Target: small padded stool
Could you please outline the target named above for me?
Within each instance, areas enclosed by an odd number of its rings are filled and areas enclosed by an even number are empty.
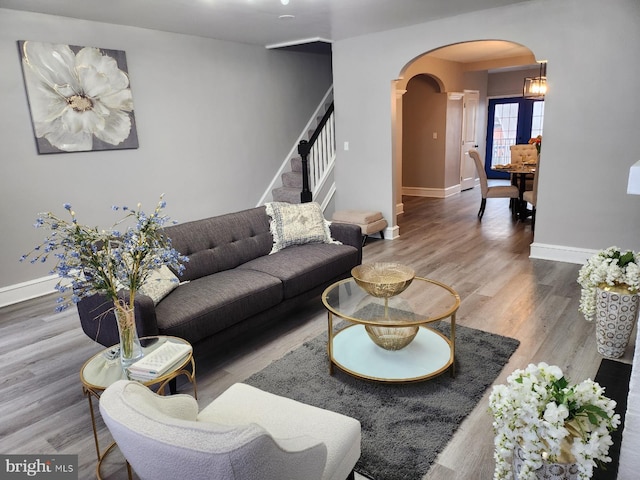
[[[346,210],[342,211],[338,211],[333,214],[332,221],[338,223],[347,223],[359,225],[363,236],[363,246],[364,246],[369,235],[379,233],[381,239],[384,239],[384,229],[388,226],[387,222],[383,217],[381,212],[373,211]]]

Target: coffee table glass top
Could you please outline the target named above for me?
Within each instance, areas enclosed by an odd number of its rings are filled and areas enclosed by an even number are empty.
[[[372,297],[360,288],[352,277],[336,283],[327,288],[323,294],[322,300],[326,308],[334,314],[346,320],[366,325],[379,325],[382,319],[385,326],[397,326],[422,325],[446,318],[455,313],[460,304],[459,295],[450,287],[434,280],[419,277],[415,277],[410,286],[402,293],[388,299]]]

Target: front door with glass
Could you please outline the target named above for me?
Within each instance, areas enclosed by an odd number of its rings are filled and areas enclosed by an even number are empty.
[[[510,152],[510,145],[527,143],[531,138],[542,134],[544,111],[544,100],[537,100],[514,97],[489,100],[485,165],[488,178],[508,178],[508,174],[494,171],[490,168],[496,165],[511,163]]]

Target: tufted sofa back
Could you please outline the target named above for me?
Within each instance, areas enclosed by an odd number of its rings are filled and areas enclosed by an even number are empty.
[[[272,247],[273,241],[269,226],[269,218],[266,213],[265,207],[263,206],[242,211],[174,225],[165,228],[165,233],[171,240],[173,247],[182,254],[189,257],[190,261],[185,264],[186,269],[180,279],[182,281],[192,280],[221,271],[232,269],[253,259],[269,254]]]

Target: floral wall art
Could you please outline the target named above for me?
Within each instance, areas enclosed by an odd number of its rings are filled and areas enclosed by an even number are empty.
[[[51,153],[89,151],[139,148],[125,51],[26,41],[18,41],[25,83],[38,152],[42,154]]]

